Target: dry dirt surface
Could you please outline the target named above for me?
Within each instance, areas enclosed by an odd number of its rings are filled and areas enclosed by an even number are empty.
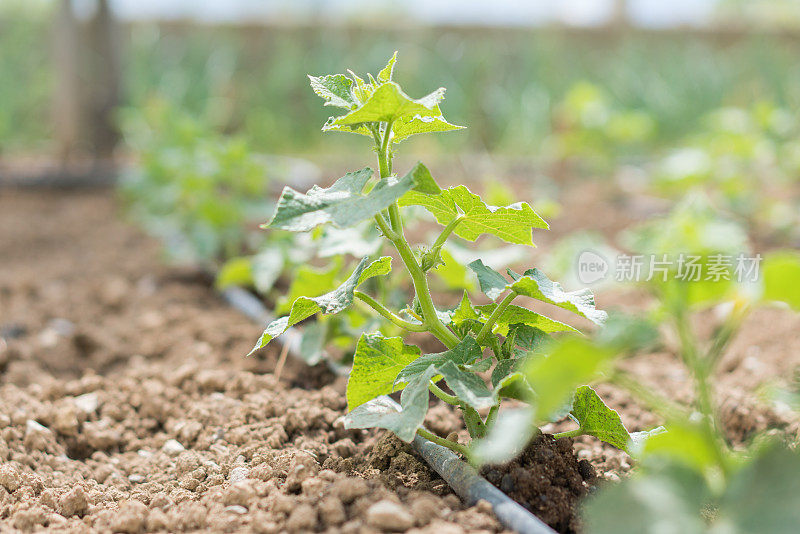
[[[112,192],[17,191],[0,189],[0,500],[0,530],[64,532],[357,532],[408,531],[446,533],[503,531],[489,508],[481,504],[466,509],[441,479],[402,447],[373,447],[383,434],[344,430],[338,419],[344,414],[344,379],[297,364],[287,366],[280,383],[271,376],[276,354],[266,351],[257,358],[245,358],[260,329],[224,304],[195,273],[162,266],[157,244],[120,220]],[[434,408],[431,424],[441,432],[451,432],[459,423],[453,415]],[[347,459],[359,469],[340,469]]]
[[[290,363],[279,382],[271,375],[277,355],[268,349],[255,358],[244,358],[261,330],[223,303],[196,272],[163,266],[157,244],[121,220],[112,191],[19,191],[0,189],[0,531],[97,532],[357,532],[406,531],[446,533],[502,531],[486,502],[468,508],[405,446],[381,432],[345,431],[338,419],[344,414],[344,381],[321,369]],[[754,392],[760,383],[780,376],[785,380],[800,363],[800,320],[780,309],[757,312],[725,357],[719,400],[733,443],[744,444],[755,432],[772,426],[797,435],[798,426],[791,416],[759,401]],[[548,482],[573,503],[588,490],[596,469],[599,480],[622,477],[632,467],[627,455],[583,437],[576,441],[577,461],[557,443],[538,448],[509,471],[486,472],[529,507],[566,532],[580,528],[573,518],[548,518],[539,491],[529,491],[535,460],[554,454],[571,472],[557,466],[540,471],[564,480]],[[626,367],[661,392],[683,401],[690,398],[687,377],[669,349],[628,360]],[[602,384],[599,391],[633,431],[659,423],[622,392]],[[443,406],[433,406],[427,425],[443,436],[461,428],[459,418]],[[599,296],[600,307],[642,305],[640,295],[614,294]],[[563,423],[544,430],[568,428]]]

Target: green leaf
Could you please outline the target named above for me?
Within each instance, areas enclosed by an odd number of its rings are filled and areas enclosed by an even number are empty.
[[[441,353],[433,353],[424,355],[404,368],[396,377],[396,382],[407,382],[426,370],[431,365],[438,367],[443,365],[449,361],[457,365],[464,365],[471,364],[481,358],[482,352],[475,339],[470,336],[466,336],[460,343],[453,348]]]
[[[536,428],[533,422],[533,414],[529,408],[502,410],[484,438],[475,440],[470,444],[474,459],[479,465],[490,464],[503,464],[518,456],[532,438]]]
[[[516,346],[518,346],[527,351],[532,351],[537,349],[545,343],[549,342],[553,339],[542,329],[526,324],[515,323],[510,325],[507,340],[509,339]]]
[[[431,366],[410,381],[402,393],[399,405],[388,396],[380,396],[359,406],[343,417],[345,429],[362,428],[383,428],[392,431],[402,440],[410,443],[414,438],[418,429],[422,426],[429,404],[429,391],[428,386],[431,380],[437,373],[436,367]]]
[[[538,329],[546,333],[561,332],[578,332],[578,330],[569,325],[549,318],[522,307],[514,305],[509,305],[503,312],[497,320],[493,329],[494,333],[504,336],[507,335],[511,326],[517,324],[521,324]],[[482,320],[485,321],[498,305],[494,303],[476,307],[481,312]]]
[[[584,338],[573,337],[559,339],[549,352],[549,356],[532,359],[526,367],[526,375],[529,383],[536,393],[536,420],[549,420],[568,401],[578,386],[592,381],[605,364],[616,356],[615,351],[602,347],[597,347]]]
[[[441,374],[448,386],[460,400],[477,410],[488,408],[496,404],[496,398],[493,392],[489,390],[484,381],[478,376],[470,372],[463,371],[452,361],[447,361],[442,364],[436,365],[437,371]]]
[[[301,296],[294,300],[291,305],[289,314],[272,322],[267,326],[259,340],[248,355],[265,346],[273,339],[284,332],[290,327],[319,312],[328,315],[338,313],[350,306],[354,299],[354,290],[368,278],[361,276],[367,268],[368,258],[364,257],[360,262],[352,274],[342,285],[326,294],[312,298]],[[371,271],[380,275],[381,269],[376,268]],[[385,264],[382,258],[373,263]]]
[[[278,305],[275,310],[275,314],[284,314],[290,311],[293,303],[300,297],[312,295],[316,296],[329,291],[336,287],[336,279],[341,269],[340,262],[335,262],[329,269],[316,269],[307,265],[302,265],[297,269],[296,274],[290,285],[288,292],[285,296],[281,298]]]
[[[280,276],[284,269],[285,264],[284,255],[278,250],[273,249],[257,254],[251,258],[251,267],[254,286],[259,293],[264,294],[271,290],[273,286]]]
[[[527,271],[507,287],[521,295],[530,297],[566,309],[586,318],[598,325],[603,323],[607,317],[607,313],[596,309],[594,297],[591,291],[587,289],[565,292],[559,284],[550,280],[538,269],[534,268]]]
[[[428,168],[420,162],[416,162],[415,166],[400,180],[413,183],[414,185],[412,190],[423,194],[434,195],[438,194],[442,191],[440,187],[432,176]]]
[[[784,302],[796,311],[800,311],[800,262],[800,253],[793,251],[778,251],[766,255],[763,262],[762,275],[764,287],[763,299],[770,301],[777,301]]]
[[[482,260],[477,259],[467,265],[476,274],[480,287],[481,291],[493,300],[497,299],[506,289],[508,285],[508,281],[503,275],[491,268],[485,265]]]
[[[576,419],[583,433],[593,436],[622,450],[627,451],[632,438],[625,427],[618,413],[614,410],[608,407],[592,388],[588,386],[580,386],[576,392],[571,413]]]
[[[495,388],[495,394],[497,398],[509,398],[519,400],[528,403],[534,402],[537,395],[528,382],[524,373],[520,372],[513,372],[505,376],[498,381]]]
[[[420,357],[420,351],[418,347],[403,344],[401,337],[386,338],[380,333],[362,334],[357,345],[352,369],[348,380],[346,393],[348,406],[348,410],[352,410],[358,406],[380,395],[392,393],[395,389],[395,379],[401,370]]]
[[[735,531],[742,534],[760,532],[774,534],[795,534],[800,524],[800,456],[796,451],[791,451],[777,444],[773,444],[734,475],[721,501],[719,518],[719,522],[735,525]]]
[[[424,116],[416,115],[412,117],[404,117],[397,120],[393,123],[392,129],[393,135],[391,140],[395,143],[399,143],[411,136],[419,134],[445,132],[464,129],[465,127],[452,124],[446,121],[440,111],[438,116]],[[438,106],[436,106],[435,110],[439,110]]]
[[[323,358],[325,354],[325,347],[329,326],[328,322],[319,321],[308,325],[303,328],[300,346],[298,352],[300,356],[306,364],[313,366],[320,362]]]
[[[226,261],[218,273],[215,282],[215,286],[219,289],[224,289],[231,286],[247,287],[253,285],[252,260],[250,257],[235,257]]]
[[[645,458],[660,457],[690,467],[703,475],[716,468],[717,462],[715,441],[717,437],[710,434],[704,425],[684,420],[668,421],[668,431],[649,437],[644,444],[642,454]]]
[[[702,503],[692,498],[706,492],[704,481],[699,477],[685,477],[679,478],[664,475],[658,476],[633,477],[617,484],[606,484],[597,495],[588,499],[584,505],[583,516],[587,532],[594,534],[615,534],[626,533],[649,534],[704,534],[708,532],[700,513]]]
[[[432,272],[445,283],[448,289],[461,289],[466,288],[470,290],[474,289],[474,278],[468,275],[468,271],[462,264],[455,259],[449,250],[443,248],[440,251],[440,257],[443,263],[439,264]]]
[[[468,321],[478,320],[480,316],[476,309],[472,305],[469,299],[468,293],[464,291],[462,298],[457,307],[453,309],[450,318],[450,324],[457,328]]]
[[[435,184],[425,168],[419,164],[413,170],[400,179],[394,176],[381,179],[368,193],[362,195],[362,190],[374,172],[368,168],[347,174],[338,180],[329,188],[322,188],[315,186],[305,194],[299,192],[287,186],[282,193],[271,221],[261,228],[280,229],[298,232],[306,231],[329,222],[340,228],[352,226],[361,221],[371,218],[391,205],[405,193],[415,188],[423,190],[433,190]]]
[[[378,83],[384,83],[392,80],[393,72],[395,64],[397,60],[397,51],[395,51],[393,55],[390,59],[385,67],[378,73],[377,78]]]
[[[341,107],[347,109],[352,109],[356,107],[357,103],[353,97],[351,91],[353,83],[349,78],[341,74],[335,74],[317,77],[309,75],[310,85],[316,94],[326,100],[325,105],[331,105]]]
[[[506,377],[515,372],[518,372],[522,367],[523,358],[517,358],[511,359],[500,360],[495,367],[492,373],[491,380],[492,384],[496,388],[499,382]]]
[[[391,272],[392,264],[392,258],[388,256],[384,256],[374,261],[360,274],[356,285],[359,286],[368,279],[378,276],[382,276]]]
[[[417,116],[428,117],[441,115],[437,105],[443,99],[445,88],[440,88],[426,96],[419,99],[414,99],[405,94],[397,83],[389,81],[379,86],[361,106],[347,114],[335,119],[332,124],[336,126],[347,126],[375,122],[392,122],[398,119]]]
[[[460,215],[462,219],[453,232],[459,236],[470,241],[474,241],[483,234],[492,234],[510,243],[533,246],[532,233],[533,228],[548,228],[546,222],[537,215],[528,203],[518,203],[503,207],[489,206],[462,184],[453,188],[446,189],[437,195],[423,195],[413,192],[407,194],[398,201],[402,206],[419,205],[431,212],[440,224],[447,225]]]

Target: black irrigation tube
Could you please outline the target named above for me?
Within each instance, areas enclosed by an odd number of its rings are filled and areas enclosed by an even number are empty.
[[[551,528],[478,474],[477,470],[462,460],[454,452],[417,435],[412,445],[433,470],[437,472],[468,505],[473,505],[480,500],[485,500],[490,504],[498,520],[506,527],[522,534],[557,534]],[[248,291],[237,287],[231,287],[222,291],[223,298],[234,308],[252,320],[263,326],[275,319],[264,306],[260,299]],[[289,354],[299,358],[300,335],[298,331],[290,328],[283,334],[281,342],[288,345]],[[348,372],[345,368],[325,359],[337,375]]]

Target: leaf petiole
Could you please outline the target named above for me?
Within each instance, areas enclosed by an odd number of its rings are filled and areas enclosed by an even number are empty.
[[[395,325],[408,331],[417,332],[425,332],[427,329],[424,324],[413,323],[403,319],[392,312],[370,296],[360,291],[355,291],[354,296],[369,306],[383,317]]]
[[[515,291],[512,291],[508,293],[496,308],[492,312],[478,334],[476,340],[480,343],[484,340],[487,335],[491,333],[494,325],[511,303],[519,294]]]
[[[460,402],[458,397],[446,393],[438,386],[434,383],[432,381],[429,385],[429,390],[437,397],[443,401],[449,404],[456,406],[460,406]]]
[[[450,440],[442,438],[423,428],[419,428],[417,432],[420,436],[436,444],[447,448],[465,457],[468,462],[472,463],[472,455],[470,450],[465,446]]]
[[[464,220],[463,215],[455,218],[449,223],[444,228],[440,234],[435,241],[431,248],[433,250],[435,250],[442,247],[447,239],[450,235],[455,229],[460,222]]]
[[[584,435],[583,428],[579,428],[573,430],[561,432],[552,435],[554,439],[558,439],[568,437],[572,438],[577,437]]]

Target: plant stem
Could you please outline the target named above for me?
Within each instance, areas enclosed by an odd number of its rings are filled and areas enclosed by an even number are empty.
[[[433,244],[431,248],[433,250],[442,247],[445,242],[450,235],[455,229],[458,225],[464,218],[460,216],[454,219],[446,226],[444,228]]]
[[[491,333],[494,325],[499,318],[518,295],[518,293],[512,290],[506,296],[497,306],[491,314],[479,332],[476,339],[478,343],[481,343],[486,336]]]
[[[460,406],[460,401],[456,396],[448,394],[442,390],[439,386],[432,382],[429,385],[429,390],[437,397],[447,403],[456,406]]]
[[[374,219],[378,227],[383,234],[388,239],[393,242],[399,237],[389,225],[382,214],[376,214]]]
[[[724,477],[729,474],[728,447],[722,436],[722,428],[719,422],[713,400],[713,394],[710,381],[713,368],[708,360],[699,358],[698,344],[690,326],[688,311],[685,305],[680,305],[674,311],[674,317],[681,344],[682,354],[694,377],[698,408],[702,416],[702,422],[708,435],[714,444],[714,451],[718,465]],[[713,345],[711,350],[720,350],[723,348],[715,349]]]
[[[406,330],[414,332],[423,332],[427,330],[424,324],[412,323],[403,319],[392,312],[370,296],[360,291],[355,291],[354,296],[368,305],[383,317],[397,326]]]
[[[577,437],[584,434],[583,429],[579,428],[569,431],[562,432],[553,434],[554,439],[558,439],[566,437]]]
[[[432,442],[449,449],[463,456],[472,464],[472,455],[470,450],[465,446],[447,439],[442,438],[423,428],[419,428],[417,432],[420,436]]]
[[[460,342],[459,338],[441,322],[436,313],[435,307],[431,297],[426,275],[417,261],[403,233],[403,227],[398,205],[395,201],[388,207],[391,227],[390,229],[383,216],[376,216],[375,219],[380,229],[396,248],[400,257],[410,274],[416,295],[422,309],[423,323],[427,330],[435,336],[448,348],[453,348]],[[377,147],[381,178],[389,177],[391,171],[391,160],[389,154],[392,122],[387,122],[381,144]]]

